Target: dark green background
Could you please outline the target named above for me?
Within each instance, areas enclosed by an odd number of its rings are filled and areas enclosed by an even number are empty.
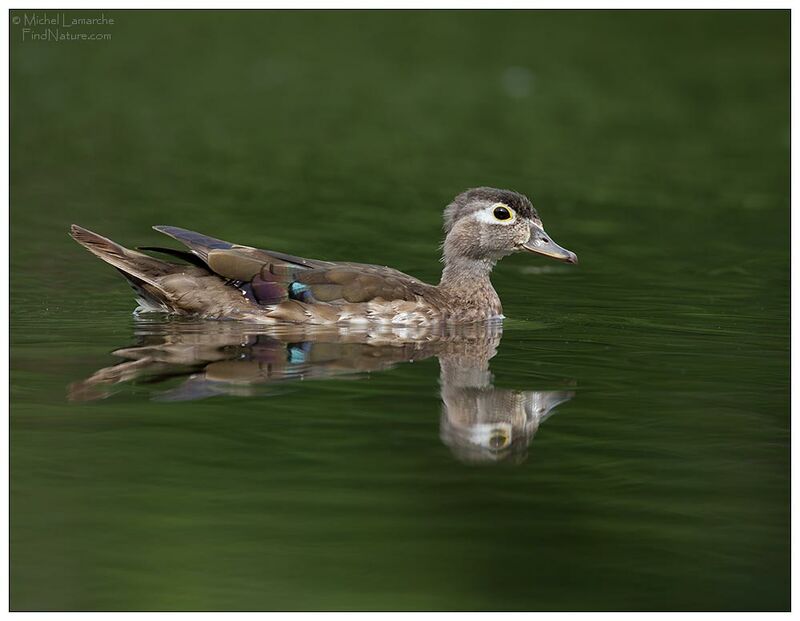
[[[789,604],[789,11],[634,12],[138,12],[109,12],[116,24],[82,30],[112,33],[112,41],[23,42],[20,25],[11,25],[11,595],[14,610],[94,609],[788,610]],[[493,368],[498,386],[531,390],[574,379],[578,394],[541,427],[524,465],[478,468],[457,462],[439,439],[438,366],[434,360],[399,367],[362,381],[312,381],[263,398],[222,397],[189,403],[152,402],[144,384],[96,404],[67,403],[65,386],[114,361],[107,353],[133,340],[132,295],[118,276],[66,237],[74,221],[129,245],[162,242],[149,225],[173,223],[232,240],[310,256],[387,264],[436,281],[441,209],[455,193],[482,184],[513,188],[531,195],[552,237],[581,256],[578,269],[523,255],[503,260],[493,278],[509,319]]]

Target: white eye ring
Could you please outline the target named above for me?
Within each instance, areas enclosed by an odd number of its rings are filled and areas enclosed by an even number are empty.
[[[479,446],[497,451],[507,448],[512,442],[513,438],[513,427],[508,423],[499,423],[495,424],[476,424],[469,428],[469,439],[471,443]],[[496,440],[500,440],[499,444]]]
[[[514,210],[508,206],[503,203],[498,203],[493,205],[492,214],[495,219],[503,222],[512,221],[514,218]]]
[[[484,223],[493,224],[508,225],[514,223],[516,220],[517,215],[513,208],[510,207],[506,204],[499,202],[477,212],[475,217],[479,221]],[[508,218],[498,218],[495,212],[499,209],[505,210],[509,216]]]

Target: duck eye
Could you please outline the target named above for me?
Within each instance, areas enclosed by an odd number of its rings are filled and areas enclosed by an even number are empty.
[[[501,432],[495,432],[489,439],[489,447],[494,450],[498,450],[506,447],[509,442],[509,437]]]
[[[496,219],[501,221],[508,220],[512,217],[509,209],[504,206],[498,206],[493,210],[493,214]]]

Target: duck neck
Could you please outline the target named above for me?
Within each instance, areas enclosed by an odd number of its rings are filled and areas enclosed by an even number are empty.
[[[461,290],[468,293],[491,286],[490,277],[495,261],[488,259],[475,259],[461,256],[453,258],[445,257],[445,264],[439,285],[442,289]]]
[[[451,256],[446,252],[444,259],[445,264],[439,286],[442,291],[456,300],[461,306],[474,307],[487,307],[487,314],[500,315],[501,311],[499,299],[490,281],[490,275],[496,261],[488,258],[475,259],[461,255]]]

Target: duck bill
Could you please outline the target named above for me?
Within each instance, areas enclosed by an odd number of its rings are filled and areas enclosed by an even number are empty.
[[[556,244],[544,230],[543,228],[537,225],[531,225],[530,230],[530,239],[520,247],[525,251],[546,256],[561,261],[574,264],[578,264],[578,259],[576,254]]]

